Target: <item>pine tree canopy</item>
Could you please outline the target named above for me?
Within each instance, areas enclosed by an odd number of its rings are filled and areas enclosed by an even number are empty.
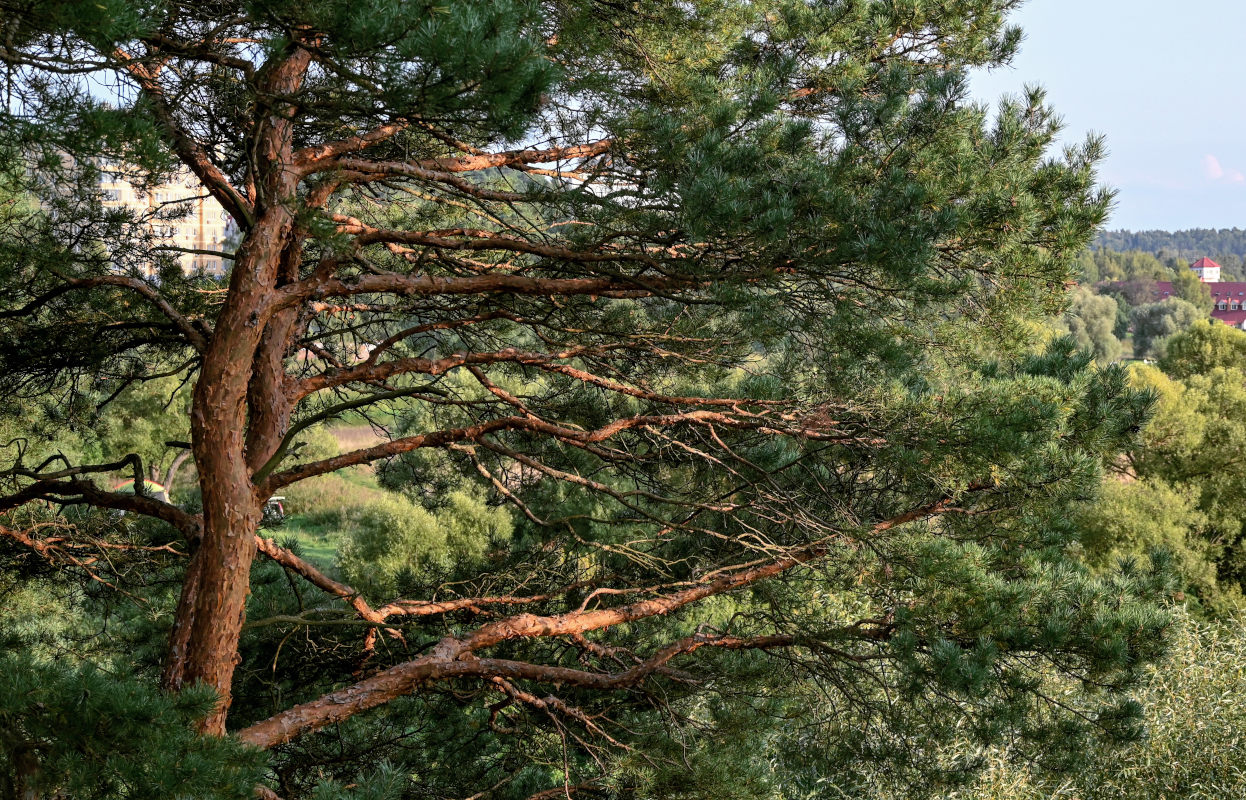
[[[985,747],[1004,740],[1054,768],[1073,764],[1088,738],[1136,738],[1140,711],[1124,692],[1163,647],[1162,564],[1093,575],[1068,557],[1074,505],[1095,493],[1103,467],[1132,443],[1150,403],[1115,367],[1098,369],[1066,339],[1035,351],[1033,319],[1062,312],[1076,257],[1103,221],[1111,197],[1094,183],[1100,141],[1052,152],[1059,121],[1037,90],[991,109],[967,101],[967,70],[1007,63],[1021,37],[1004,19],[1019,0],[197,0],[0,0],[6,103],[0,114],[0,151],[16,202],[0,206],[0,399],[5,404],[0,479],[0,591],[55,596],[67,628],[0,630],[25,651],[0,697],[37,669],[48,676],[38,703],[0,700],[0,765],[12,785],[51,797],[233,797],[255,785],[284,797],[805,797],[890,780],[928,787],[970,775]],[[363,510],[332,568],[260,529],[266,499],[368,464],[393,495]],[[180,267],[189,247],[157,234],[191,206],[159,198],[142,212],[104,202],[101,175],[152,189],[188,172],[238,231],[223,277]],[[151,462],[188,451],[196,501],[169,503],[146,490]],[[132,740],[116,759],[66,756],[78,743],[94,754],[145,721],[183,734]],[[382,436],[340,449],[322,433],[341,418],[371,420]],[[114,676],[107,713],[79,713],[102,671]],[[141,767],[141,747],[167,751]],[[170,751],[203,764],[180,770]]]

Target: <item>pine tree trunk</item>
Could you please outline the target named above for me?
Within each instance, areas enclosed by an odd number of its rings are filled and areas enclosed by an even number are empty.
[[[40,768],[39,760],[34,747],[19,747],[13,754],[14,782],[14,795],[17,800],[39,800],[40,796],[37,785]]]
[[[248,414],[247,399],[257,351],[264,326],[257,313],[271,287],[292,220],[288,212],[278,209],[262,218],[239,252],[228,303],[218,319],[212,344],[205,356],[193,396],[191,414],[192,448],[197,467],[203,503],[203,536],[189,563],[172,635],[163,683],[172,692],[201,681],[215,689],[221,699],[216,711],[200,725],[203,732],[223,736],[240,633],[244,618],[251,566],[255,553],[254,535],[262,518],[262,498],[257,497],[246,455],[248,424],[259,424],[255,414]],[[282,428],[285,421],[267,415],[262,424]]]
[[[255,218],[236,254],[226,301],[217,319],[194,392],[191,413],[192,451],[197,465],[203,502],[203,535],[189,565],[173,628],[163,682],[172,691],[200,682],[213,687],[221,698],[215,711],[199,726],[204,733],[223,736],[255,548],[254,537],[262,517],[263,497],[258,497],[251,474],[275,449],[288,424],[289,408],[281,401],[281,366],[285,342],[281,334],[294,320],[288,313],[274,321],[269,306],[285,265],[297,277],[300,254],[289,201],[296,196],[300,176],[293,167],[292,124],[294,109],[277,102],[252,133],[250,173],[256,178],[251,194]],[[259,87],[273,98],[286,98],[300,87],[311,59],[308,49],[291,42],[285,54],[266,65]]]
[[[250,569],[255,552],[253,536],[259,525],[261,511],[245,463],[243,448],[245,378],[208,368],[206,361],[204,376],[196,387],[192,417],[192,436],[203,502],[203,537],[192,557],[179,606],[165,678],[165,687],[174,691],[201,681],[213,687],[221,698],[216,712],[203,723],[204,732],[222,735],[230,697],[230,688],[249,584]]]

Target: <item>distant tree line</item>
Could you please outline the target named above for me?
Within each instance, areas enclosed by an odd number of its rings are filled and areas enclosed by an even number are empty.
[[[1236,271],[1241,275],[1241,266],[1246,255],[1246,229],[1234,228],[1225,229],[1199,228],[1172,232],[1159,230],[1135,231],[1119,230],[1101,232],[1096,238],[1094,247],[1118,252],[1141,251],[1155,254],[1161,258],[1178,258],[1191,261],[1203,256],[1209,256],[1227,268],[1231,262]]]
[[[1079,255],[1077,270],[1084,284],[1141,280],[1171,281],[1188,273],[1190,264],[1198,258],[1206,254],[1222,266],[1222,281],[1246,281],[1246,264],[1240,256],[1233,254],[1220,254],[1210,251],[1193,256],[1162,251],[1155,252],[1138,249],[1119,251],[1108,247],[1098,246],[1085,250]]]

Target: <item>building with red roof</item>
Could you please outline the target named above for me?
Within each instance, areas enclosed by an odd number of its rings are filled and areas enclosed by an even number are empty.
[[[1211,259],[1205,257],[1195,262],[1190,267],[1203,280],[1211,295],[1213,303],[1211,317],[1234,327],[1246,330],[1246,282],[1225,282],[1219,281],[1221,266]],[[1167,281],[1155,282],[1153,297],[1156,302],[1174,295],[1173,284]],[[1206,275],[1213,275],[1215,280],[1207,279]]]
[[[1208,257],[1203,257],[1193,263],[1190,267],[1201,280],[1206,283],[1216,283],[1220,282],[1222,266]]]

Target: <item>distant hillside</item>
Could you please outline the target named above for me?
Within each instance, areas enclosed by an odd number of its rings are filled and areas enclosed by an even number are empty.
[[[1105,248],[1116,252],[1143,251],[1155,254],[1160,257],[1178,257],[1192,261],[1205,255],[1222,262],[1222,257],[1236,256],[1239,261],[1246,258],[1246,230],[1234,227],[1229,229],[1192,229],[1173,232],[1157,230],[1135,231],[1120,230],[1102,232],[1096,239],[1093,246]]]

